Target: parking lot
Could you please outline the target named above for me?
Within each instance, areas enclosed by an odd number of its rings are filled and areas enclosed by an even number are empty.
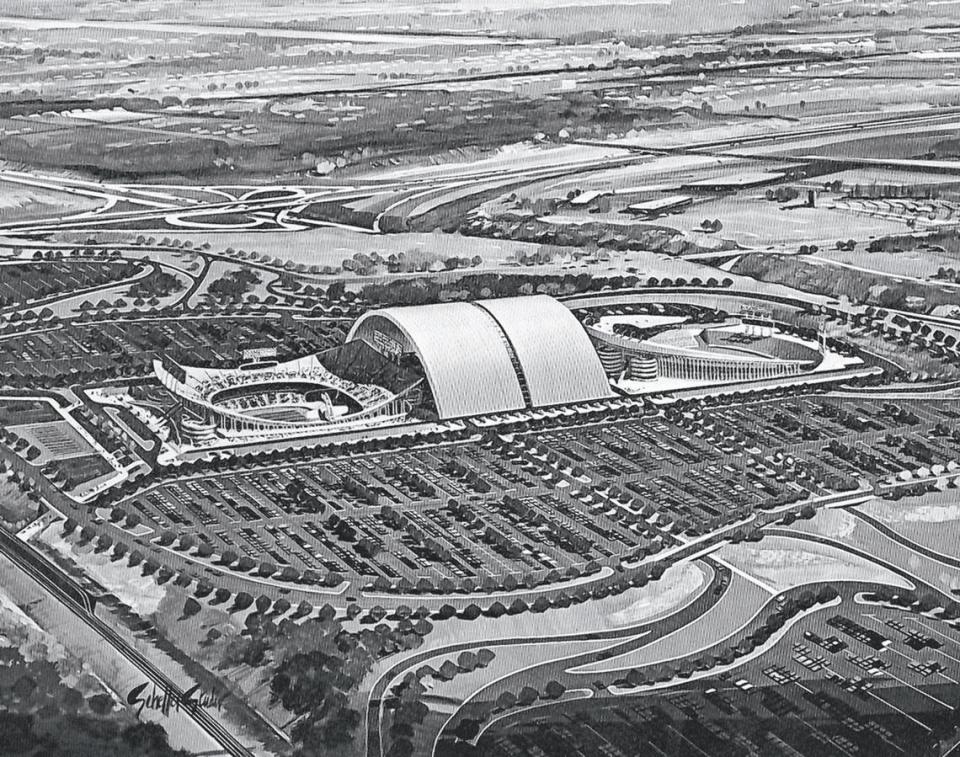
[[[767,509],[801,507],[807,499],[857,488],[861,480],[874,483],[900,471],[947,463],[960,455],[960,439],[944,432],[960,410],[957,404],[864,402],[841,405],[839,400],[811,395],[784,400],[713,407],[698,404],[670,407],[665,416],[628,419],[524,435],[500,436],[489,433],[477,441],[195,477],[159,486],[125,504],[158,530],[193,533],[219,554],[226,550],[302,571],[350,576],[385,587],[443,589],[480,586],[498,576],[554,580],[574,568],[648,554]]]
[[[254,317],[185,318],[173,316],[148,318],[135,322],[118,320],[89,323],[76,322],[53,328],[43,328],[0,341],[0,371],[11,381],[27,384],[41,377],[58,378],[85,376],[114,375],[136,365],[148,371],[154,358],[166,356],[188,365],[228,365],[237,358],[243,346],[265,340],[276,344],[280,355],[298,355],[337,346],[342,343],[345,332],[340,324],[325,321],[301,322],[293,326],[281,324],[281,319]]]
[[[824,755],[916,755],[941,752],[925,751],[952,730],[960,687],[960,633],[955,627],[926,615],[887,606],[861,605],[848,598],[841,606],[823,609],[795,624],[775,647],[732,671],[691,681],[668,690],[590,700],[589,706],[570,705],[545,716],[505,722],[502,729],[492,728],[481,744],[484,755],[558,755],[578,752],[626,757],[635,754],[701,755],[705,754]]]

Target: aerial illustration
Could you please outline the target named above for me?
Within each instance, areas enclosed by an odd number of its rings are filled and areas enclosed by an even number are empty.
[[[960,757],[960,0],[3,0],[0,4],[0,757]]]

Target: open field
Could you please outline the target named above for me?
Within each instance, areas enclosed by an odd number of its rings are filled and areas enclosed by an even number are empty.
[[[932,278],[940,267],[955,268],[960,264],[960,255],[954,252],[929,249],[914,249],[902,252],[868,252],[862,248],[855,251],[831,249],[827,248],[819,251],[816,257],[869,271],[881,272],[895,280],[899,277],[909,280],[920,279],[930,279],[929,283],[931,287],[937,287],[942,284]]]
[[[939,562],[899,544],[878,531],[870,525],[857,520],[850,514],[838,514],[821,511],[813,520],[796,523],[792,528],[800,532],[823,536],[830,540],[848,545],[919,578],[948,593],[960,588],[960,569]]]
[[[773,247],[792,251],[802,244],[828,245],[838,240],[851,238],[863,241],[886,234],[902,233],[908,230],[904,223],[860,216],[852,213],[827,207],[782,209],[778,203],[768,201],[761,196],[739,196],[722,198],[700,203],[680,214],[667,217],[661,222],[689,234],[699,233],[701,223],[705,218],[722,220],[723,228],[721,235],[745,247],[754,248]]]
[[[12,427],[17,434],[40,450],[40,455],[35,461],[37,465],[43,465],[52,460],[62,460],[90,454],[92,449],[86,440],[67,421],[62,420],[45,423]]]
[[[15,221],[34,220],[54,215],[58,216],[91,211],[103,206],[104,202],[63,192],[59,193],[48,190],[28,188],[0,181],[0,224]]]
[[[501,638],[513,638],[559,636],[577,634],[586,629],[599,632],[614,631],[664,619],[688,605],[704,592],[711,578],[711,570],[702,563],[685,563],[668,569],[662,578],[643,587],[628,589],[623,593],[564,608],[554,608],[533,618],[529,616],[504,616],[497,618],[480,617],[475,620],[452,619],[437,625],[428,640],[428,647],[437,647],[458,642],[466,636],[480,641]]]
[[[853,582],[876,583],[910,589],[911,585],[899,576],[865,559],[854,556],[830,546],[799,542],[782,537],[767,537],[758,545],[743,544],[726,546],[716,553],[718,557],[751,575],[778,593],[809,584],[846,581]]]
[[[908,497],[896,502],[877,500],[861,505],[858,509],[885,524],[909,540],[945,555],[955,555],[960,533],[960,497],[955,489],[918,497]]]
[[[730,585],[720,600],[703,615],[671,634],[646,645],[639,639],[638,648],[615,657],[572,669],[573,673],[584,676],[584,683],[588,682],[587,676],[665,662],[706,649],[734,634],[753,618],[770,598],[771,594],[738,574],[733,574]]]

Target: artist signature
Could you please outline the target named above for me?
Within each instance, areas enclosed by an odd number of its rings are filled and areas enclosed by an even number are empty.
[[[222,710],[226,694],[217,694],[202,691],[198,684],[180,694],[167,689],[159,689],[154,685],[147,682],[139,685],[130,690],[126,699],[127,704],[135,708],[138,718],[145,709],[162,712],[163,716],[167,716],[173,711],[195,711],[199,709],[207,709]],[[149,686],[151,691],[146,693]]]

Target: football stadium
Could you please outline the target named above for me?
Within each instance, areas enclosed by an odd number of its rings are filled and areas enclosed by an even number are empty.
[[[719,324],[686,324],[685,319],[657,316],[636,316],[624,318],[604,318],[585,327],[595,344],[605,371],[612,380],[641,381],[670,380],[717,383],[751,381],[798,375],[815,370],[824,360],[823,346],[776,329],[769,321],[730,318]]]

